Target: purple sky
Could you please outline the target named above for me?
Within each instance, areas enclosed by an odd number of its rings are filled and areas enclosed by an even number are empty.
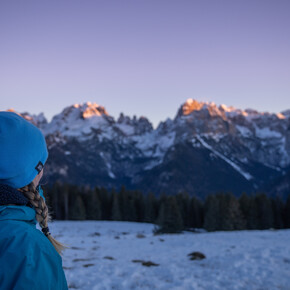
[[[38,113],[43,111],[48,118],[59,112],[66,106],[87,101],[95,102],[105,107],[110,115],[117,117],[121,111],[128,115],[147,116],[156,127],[159,121],[174,117],[179,106],[188,98],[235,106],[244,109],[249,107],[263,111],[278,112],[290,108],[290,0],[210,0],[163,0],[76,0],[57,1],[23,0],[0,0],[0,109],[4,110],[12,107],[17,110]]]

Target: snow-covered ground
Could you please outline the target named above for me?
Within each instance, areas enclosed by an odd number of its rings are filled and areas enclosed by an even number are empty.
[[[70,289],[186,289],[290,289],[290,230],[268,231],[248,231],[201,233],[187,233],[156,236],[152,234],[153,225],[142,223],[99,221],[54,221],[50,226],[52,234],[62,242],[72,246],[63,254],[63,264]],[[203,253],[207,258],[201,260],[190,260],[188,254],[195,251]],[[150,261],[159,265],[148,267],[132,260]]]

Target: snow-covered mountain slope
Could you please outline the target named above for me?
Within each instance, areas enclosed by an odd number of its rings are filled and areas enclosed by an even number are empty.
[[[210,140],[211,146],[213,143],[215,148],[219,153],[226,154],[228,150],[231,156],[246,164],[248,159],[273,168],[279,169],[287,167],[290,163],[290,121],[286,116],[281,113],[277,114],[262,113],[252,110],[245,110],[245,111],[222,105],[218,107],[213,103],[201,103],[197,106],[196,101],[189,99],[179,110],[175,120],[180,126],[187,126],[193,131],[194,135],[201,135],[206,139]],[[241,154],[232,151],[236,148],[236,152],[240,146],[242,146]]]
[[[113,122],[112,118],[108,114],[103,107],[96,104],[87,103],[82,105],[76,104],[72,106],[66,108],[59,114],[53,117],[52,121],[48,125],[43,128],[45,135],[56,134],[59,136],[68,137],[76,137],[84,140],[91,135],[93,131],[102,128],[104,130],[110,127],[110,121]]]
[[[211,102],[199,102],[189,98],[185,103],[180,106],[174,119],[169,118],[154,129],[148,119],[144,117],[140,118],[125,116],[122,112],[117,120],[108,114],[104,107],[94,103],[77,104],[66,108],[48,123],[43,116],[30,116],[25,112],[24,117],[29,119],[41,128],[46,136],[50,154],[47,171],[50,180],[119,188],[123,184],[129,188],[159,193],[163,192],[172,193],[185,190],[192,194],[203,196],[210,193],[225,190],[238,194],[244,191],[250,192],[258,189],[266,183],[283,175],[285,170],[290,164],[290,117],[289,110],[276,114],[255,111],[250,109],[242,110],[224,105],[218,106]]]
[[[133,289],[171,289],[190,290],[194,289],[237,290],[255,290],[259,289],[272,290],[284,290],[289,289],[290,279],[290,265],[289,248],[290,230],[262,231],[243,231],[200,233],[169,234],[160,236],[151,234],[155,225],[145,223],[102,221],[56,221],[50,224],[51,233],[63,243],[71,247],[63,253],[63,264],[68,284],[70,289],[93,289],[97,290],[116,289],[122,290]],[[206,258],[202,260],[191,260],[188,255],[193,252],[201,252]],[[149,267],[142,264],[142,261],[156,264]]]
[[[144,133],[149,132],[153,129],[152,124],[144,117],[140,117],[138,120],[135,115],[133,119],[121,113],[117,121],[106,112],[105,108],[95,103],[88,102],[83,104],[77,104],[67,107],[59,114],[53,117],[51,122],[41,128],[46,136],[51,135],[55,135],[66,138],[76,138],[79,140],[85,141],[90,139],[96,137],[101,141],[104,139],[112,140],[119,137],[124,137],[144,134]]]

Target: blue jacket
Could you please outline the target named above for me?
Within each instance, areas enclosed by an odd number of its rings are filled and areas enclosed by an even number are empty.
[[[62,265],[62,259],[46,236],[36,228],[35,210],[27,206],[11,205],[7,206],[0,206],[0,289],[7,290],[12,289],[21,290],[19,289],[32,290],[36,289],[47,290],[59,290],[68,289],[66,280]]]

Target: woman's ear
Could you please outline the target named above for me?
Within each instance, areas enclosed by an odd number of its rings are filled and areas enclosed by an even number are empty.
[[[39,182],[41,179],[43,175],[43,169],[42,169],[39,174],[35,177],[33,181],[32,181],[35,187],[37,187],[39,183]]]

